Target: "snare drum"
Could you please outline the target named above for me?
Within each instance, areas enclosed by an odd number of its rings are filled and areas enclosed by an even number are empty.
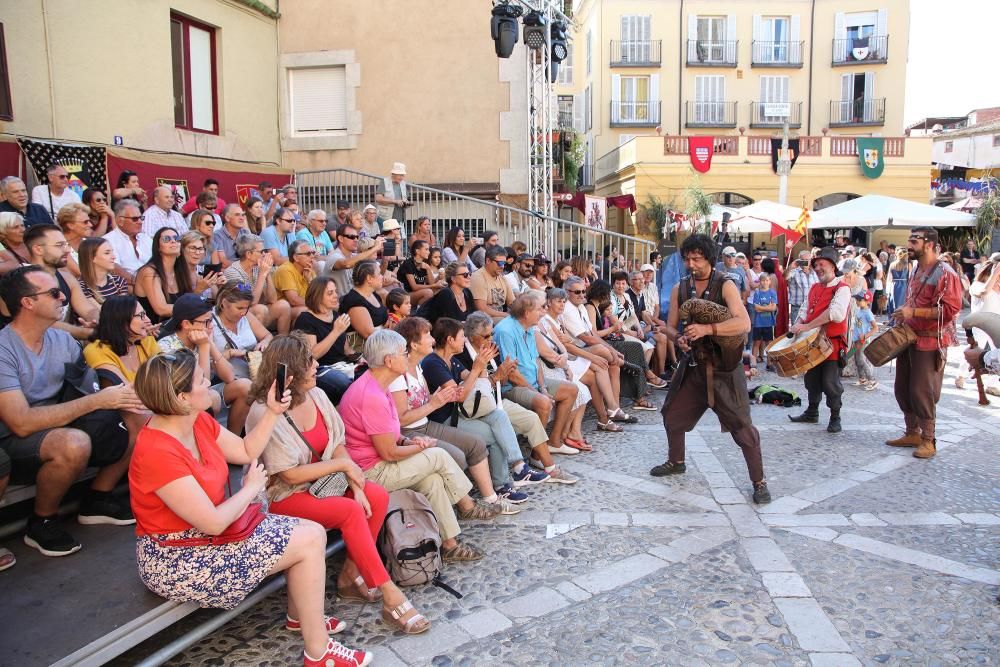
[[[802,374],[826,360],[832,353],[833,347],[826,335],[819,328],[800,333],[792,338],[782,337],[771,342],[766,348],[767,358],[774,365],[776,373],[782,377],[790,377]]]

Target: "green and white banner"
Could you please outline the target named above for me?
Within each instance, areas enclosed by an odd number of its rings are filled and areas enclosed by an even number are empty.
[[[872,179],[878,178],[882,174],[884,167],[884,146],[885,142],[884,138],[857,137],[856,142],[857,150],[862,170],[865,176]]]

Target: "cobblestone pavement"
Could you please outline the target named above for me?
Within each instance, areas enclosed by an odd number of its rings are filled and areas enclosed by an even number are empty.
[[[645,412],[625,434],[588,433],[596,451],[560,460],[581,479],[577,486],[541,485],[521,514],[464,526],[465,538],[489,553],[480,563],[447,567],[444,579],[465,595],[460,600],[433,586],[407,591],[434,625],[427,634],[410,638],[390,631],[379,619],[379,606],[340,602],[329,592],[328,610],[349,623],[343,642],[373,651],[376,665],[691,665],[724,664],[795,665],[935,665],[1000,663],[1000,610],[997,605],[1000,553],[1000,398],[987,407],[977,406],[974,382],[961,392],[953,384],[960,350],[953,349],[939,412],[939,454],[926,462],[882,443],[902,432],[902,419],[892,396],[892,369],[877,369],[882,386],[870,392],[846,386],[843,433],[827,434],[823,407],[820,426],[791,424],[785,416],[799,411],[755,404],[752,417],[761,430],[766,471],[774,502],[757,508],[749,499],[750,487],[740,452],[710,414],[688,440],[688,472],[678,478],[652,479],[647,469],[665,459],[665,438],[658,412]],[[274,596],[171,661],[176,665],[280,665],[297,663],[300,637],[283,631],[284,594]],[[800,381],[762,377],[804,394]],[[339,563],[330,566],[331,589]]]

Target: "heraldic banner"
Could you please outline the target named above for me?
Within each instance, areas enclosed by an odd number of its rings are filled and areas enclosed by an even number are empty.
[[[688,138],[690,159],[695,170],[706,174],[710,170],[713,151],[713,145],[714,137],[710,136],[691,136]]]
[[[857,151],[862,169],[865,176],[872,179],[877,178],[882,174],[884,167],[884,138],[858,137],[856,140]]]
[[[40,183],[47,184],[46,171],[53,162],[63,166],[69,174],[69,188],[81,196],[84,190],[90,186],[106,188],[106,149],[102,146],[79,145],[37,141],[25,139],[17,139],[22,151],[27,158]]]
[[[782,139],[778,138],[771,138],[771,150],[772,168],[775,174],[777,171],[779,158],[781,157],[781,147]],[[794,167],[796,161],[799,154],[800,141],[798,138],[788,139],[788,148],[791,167]]]

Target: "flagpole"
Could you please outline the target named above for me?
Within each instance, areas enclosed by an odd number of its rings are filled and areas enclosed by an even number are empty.
[[[788,142],[789,138],[788,133],[789,127],[787,115],[783,124],[783,133],[781,147],[777,162],[777,172],[779,176],[779,187],[778,202],[783,205],[787,204],[788,177],[791,167],[791,163],[788,152]]]

